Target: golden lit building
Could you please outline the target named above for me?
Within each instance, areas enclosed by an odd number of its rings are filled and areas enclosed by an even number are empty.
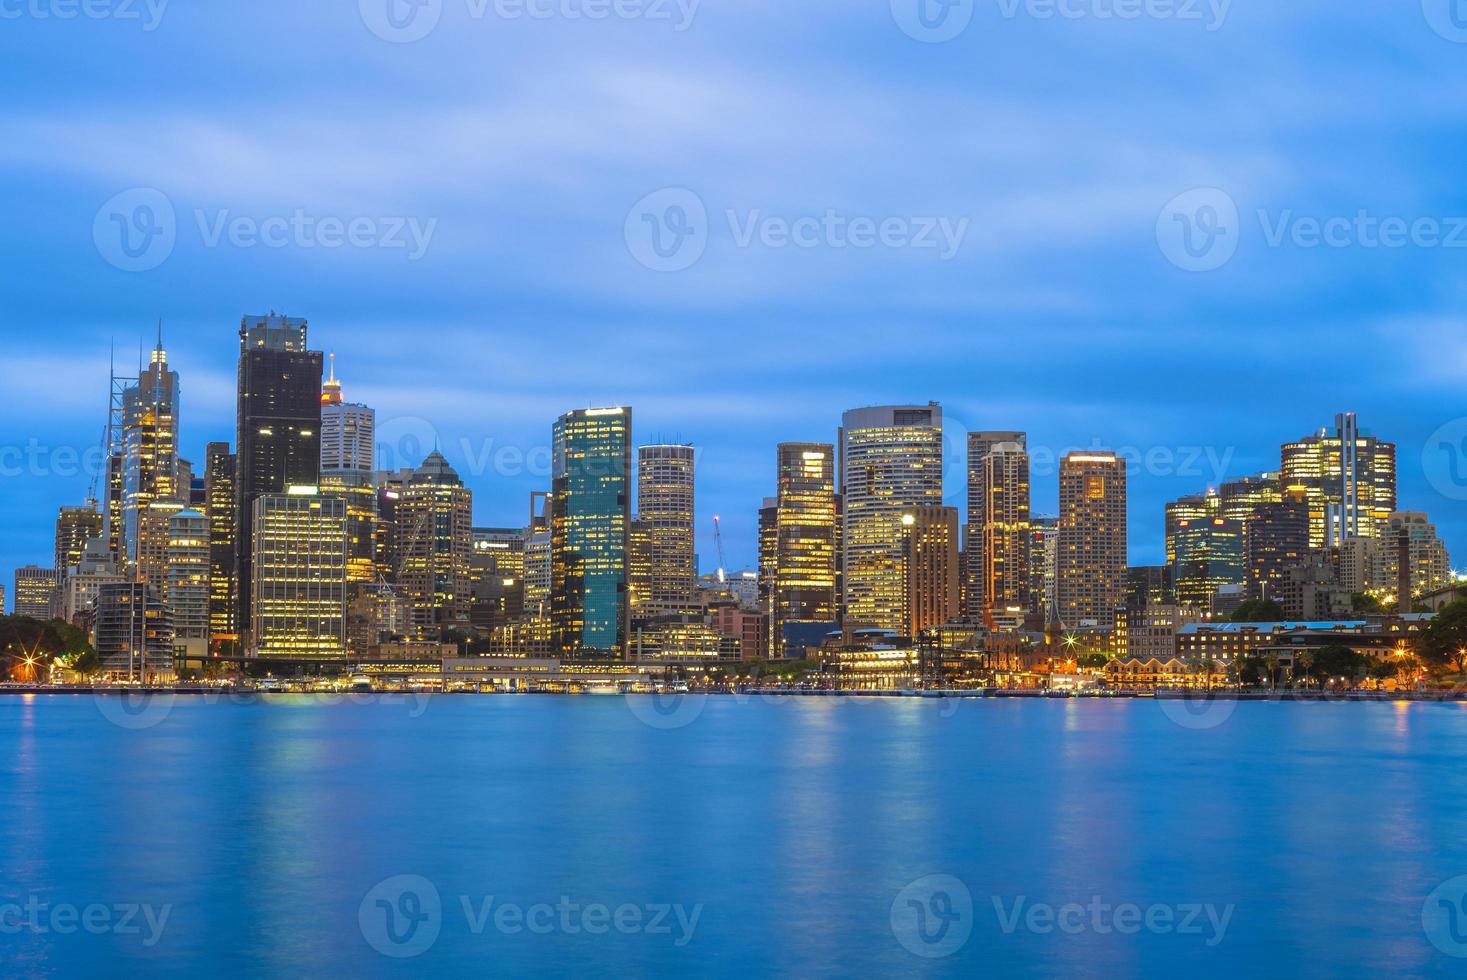
[[[123,558],[129,565],[140,561],[143,549],[141,525],[153,501],[177,498],[185,491],[178,487],[178,445],[179,381],[177,372],[170,370],[166,352],[161,345],[161,328],[159,342],[151,354],[150,363],[135,384],[122,394],[122,482]],[[166,582],[166,570],[160,573],[153,569],[144,575],[161,596]],[[158,551],[166,550],[166,521],[164,517],[161,533],[154,537],[163,542]]]
[[[640,596],[632,595],[633,615],[662,615],[686,610],[691,606],[697,582],[694,535],[695,523],[695,451],[692,445],[645,445],[638,449],[637,521],[642,525],[645,536],[646,580]]]
[[[965,565],[964,592],[966,613],[975,620],[981,619],[988,604],[984,596],[987,579],[983,550],[983,537],[990,497],[989,471],[986,465],[987,456],[998,446],[1017,446],[1021,451],[1027,448],[1027,434],[1020,431],[981,431],[969,433],[967,439],[967,524],[964,537],[964,561]],[[1024,497],[1026,509],[1028,499],[1026,490]],[[1023,478],[1027,484],[1027,472]]]
[[[347,566],[347,581],[349,586],[375,582],[378,574],[377,549],[377,510],[378,496],[372,472],[358,469],[322,469],[320,479],[321,494],[342,498],[346,505],[348,545]]]
[[[992,621],[995,611],[1027,610],[1031,605],[1028,551],[1030,535],[1030,460],[1022,442],[1006,441],[989,446],[979,465],[984,506],[977,530],[977,613]],[[970,615],[975,608],[974,597],[970,592],[969,601]]]
[[[253,503],[251,598],[252,620],[250,643],[256,657],[307,660],[339,659],[346,657],[346,588],[347,532],[346,505],[340,498],[321,495],[316,487],[292,487],[287,494],[261,494]]]
[[[424,460],[403,489],[395,507],[399,556],[398,582],[406,599],[412,604],[414,635],[420,639],[437,639],[446,628],[468,629],[471,600],[470,568],[473,538],[471,493],[442,454],[435,450]]]
[[[928,628],[945,624],[961,615],[961,568],[959,542],[960,528],[958,511],[950,506],[913,507],[901,516],[904,539],[904,557],[903,569],[905,582],[904,636],[915,638]]]
[[[176,498],[156,498],[149,501],[138,517],[137,529],[131,574],[137,580],[145,582],[160,596],[167,596],[170,535],[170,523],[173,517],[185,509],[184,501]]]
[[[1110,452],[1071,452],[1062,459],[1060,473],[1060,513],[1057,541],[1056,603],[1058,621],[1070,629],[1112,623],[1115,609],[1122,605],[1125,596],[1127,557],[1127,493],[1125,460]]]
[[[942,505],[942,408],[934,401],[925,406],[894,406],[863,408],[844,413],[840,435],[840,466],[843,501],[843,603],[845,624],[900,632],[907,628],[907,598],[904,572],[906,535],[902,518],[917,508]]]
[[[240,632],[237,621],[239,605],[236,555],[235,551],[236,529],[235,471],[237,458],[231,451],[228,442],[210,442],[206,451],[205,492],[204,512],[208,521],[210,544],[209,606],[211,643],[217,649],[238,642]]]
[[[85,507],[61,507],[56,524],[54,566],[63,579],[69,569],[80,564],[87,551],[88,544],[92,539],[104,535],[103,519],[95,500],[89,500]]]
[[[189,509],[174,513],[168,523],[167,588],[163,598],[170,609],[174,631],[175,655],[177,659],[199,659],[207,654],[210,636],[210,546],[208,521],[202,512]]]
[[[835,446],[823,443],[781,443],[777,449],[777,497],[767,499],[761,513],[760,536],[762,607],[769,619],[770,656],[784,656],[784,629],[787,624],[835,624],[838,620],[837,567],[838,510],[835,492]]]
[[[1333,431],[1322,429],[1317,434],[1281,446],[1281,477],[1285,489],[1303,491],[1309,504],[1309,546],[1314,549],[1337,546],[1348,536],[1379,537],[1396,507],[1396,445],[1361,433],[1355,413],[1337,414]]]

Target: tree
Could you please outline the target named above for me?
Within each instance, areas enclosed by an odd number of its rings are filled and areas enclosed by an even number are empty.
[[[1375,615],[1383,615],[1388,611],[1378,597],[1366,593],[1354,593],[1351,598],[1351,609],[1354,614]]]
[[[1454,667],[1457,674],[1467,674],[1467,599],[1459,599],[1443,607],[1421,632],[1416,639],[1416,653],[1427,669],[1443,673]]]
[[[1231,622],[1242,623],[1275,622],[1285,620],[1285,612],[1278,603],[1267,599],[1249,599],[1239,605],[1230,618]]]
[[[1110,659],[1106,654],[1096,652],[1083,655],[1078,659],[1077,664],[1079,667],[1090,668],[1104,668]]]
[[[1342,644],[1331,644],[1315,650],[1308,669],[1311,676],[1322,683],[1327,683],[1331,678],[1340,677],[1352,682],[1356,681],[1366,670],[1368,666],[1366,658],[1349,647]]]

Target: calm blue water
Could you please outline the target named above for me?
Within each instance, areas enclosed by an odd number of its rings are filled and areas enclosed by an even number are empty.
[[[0,900],[39,910],[0,910],[0,970],[9,975],[567,975],[974,975],[1074,976],[1463,974],[1467,967],[1432,944],[1467,954],[1467,921],[1422,920],[1427,895],[1467,870],[1467,708],[1434,705],[1244,704],[1215,728],[1184,728],[1152,701],[689,700],[670,714],[619,698],[455,697],[324,703],[302,698],[210,703],[183,698],[134,715],[88,697],[0,697]],[[93,914],[92,930],[49,931],[61,906]],[[148,906],[159,929],[139,910],[129,926],[117,906]]]

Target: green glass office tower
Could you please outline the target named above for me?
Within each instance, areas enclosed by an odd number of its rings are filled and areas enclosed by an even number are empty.
[[[556,644],[564,655],[606,658],[622,657],[626,647],[628,616],[628,536],[630,520],[632,411],[628,407],[578,410],[562,416],[553,426],[553,456],[551,510],[551,618]]]

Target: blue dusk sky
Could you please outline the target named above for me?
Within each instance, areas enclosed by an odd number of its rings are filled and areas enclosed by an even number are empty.
[[[105,415],[109,342],[128,368],[161,316],[171,360],[181,374],[183,454],[201,466],[206,441],[232,439],[239,317],[274,310],[310,319],[313,346],[335,353],[348,398],[375,406],[384,439],[399,457],[436,441],[474,489],[476,524],[523,524],[530,491],[546,487],[551,421],[575,406],[633,405],[637,441],[688,440],[699,446],[699,548],[704,571],[716,564],[710,518],[722,514],[731,567],[754,564],[756,509],[772,488],[777,441],[834,439],[842,410],[864,405],[940,401],[948,423],[948,501],[961,506],[967,429],[1026,429],[1035,452],[1034,512],[1056,511],[1055,456],[1070,448],[1114,447],[1135,455],[1129,497],[1131,560],[1160,562],[1164,501],[1279,464],[1279,447],[1354,409],[1366,430],[1399,443],[1400,508],[1428,511],[1462,565],[1467,556],[1467,14],[1448,0],[1234,0],[603,0],[343,0],[165,3],[151,0],[8,0],[0,6],[3,221],[0,575],[25,562],[50,563],[56,507],[85,497]]]

